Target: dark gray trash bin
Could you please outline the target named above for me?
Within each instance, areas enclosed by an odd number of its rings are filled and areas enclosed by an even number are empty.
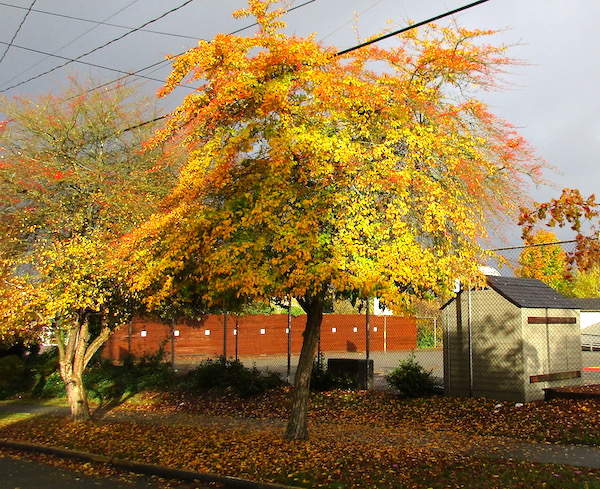
[[[332,374],[349,377],[356,380],[357,386],[360,389],[367,389],[372,385],[374,368],[374,364],[373,360],[369,360],[367,377],[367,359],[330,358],[327,362],[327,368]]]

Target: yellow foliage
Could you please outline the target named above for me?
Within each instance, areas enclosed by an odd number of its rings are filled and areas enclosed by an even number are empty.
[[[475,277],[483,251],[479,245],[491,220],[512,215],[525,194],[520,174],[537,178],[539,163],[509,124],[495,118],[479,100],[457,97],[475,84],[492,89],[503,66],[512,63],[502,48],[478,41],[492,32],[433,27],[399,36],[394,48],[369,47],[338,57],[311,38],[301,39],[280,33],[282,9],[273,10],[274,0],[249,0],[249,8],[234,15],[256,17],[260,31],[250,38],[222,34],[175,59],[163,96],[188,78],[203,81],[198,91],[186,97],[151,143],[187,144],[191,155],[172,194],[168,198],[168,211],[156,215],[128,237],[127,250],[134,265],[133,282],[152,307],[173,299],[187,286],[194,287],[207,302],[219,302],[225,297],[260,298],[316,295],[330,286],[337,292],[382,297],[389,304],[404,304],[412,297],[446,294],[456,277]]]

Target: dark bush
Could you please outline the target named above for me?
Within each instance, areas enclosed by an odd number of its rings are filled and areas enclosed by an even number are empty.
[[[66,391],[63,379],[58,371],[54,371],[44,379],[44,383],[39,392],[39,396],[45,398],[60,398],[66,396]]]
[[[31,358],[31,368],[34,380],[34,381],[31,387],[31,395],[34,397],[39,397],[44,396],[44,390],[50,376],[54,374],[54,378],[59,380],[62,383],[59,373],[58,354],[56,348],[52,348],[40,354]],[[64,396],[64,387],[63,385],[58,396],[59,397]],[[50,389],[46,389],[47,393]]]
[[[0,356],[0,398],[7,398],[17,396],[40,396],[43,390],[47,377],[57,370],[58,364],[56,351],[52,349],[42,354],[38,354],[38,349],[33,347],[24,351],[19,355],[13,354]]]
[[[121,365],[115,365],[103,359],[99,358],[90,365],[84,375],[84,384],[91,398],[97,399],[102,406],[109,403],[117,404],[129,397],[146,389],[153,389],[172,384],[175,376],[169,363],[165,362],[163,350],[159,350],[156,354],[147,355],[137,359],[128,356]]]
[[[270,389],[280,386],[283,382],[280,375],[274,372],[261,372],[255,367],[247,368],[238,360],[228,360],[221,356],[216,359],[207,359],[203,361],[183,379],[182,386],[187,388],[203,390],[220,389],[231,389],[243,398],[263,393]]]
[[[433,394],[435,391],[435,384],[431,372],[427,372],[421,365],[416,362],[414,353],[407,359],[400,362],[400,366],[385,376],[389,385],[397,389],[404,395],[408,397],[418,397]]]
[[[26,366],[24,360],[16,355],[9,355],[7,356],[0,357],[0,399],[8,397],[21,390],[26,379]]]

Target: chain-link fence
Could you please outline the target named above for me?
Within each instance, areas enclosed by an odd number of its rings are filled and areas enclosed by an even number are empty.
[[[201,320],[167,323],[138,317],[127,327],[116,332],[106,345],[103,355],[117,361],[123,360],[127,355],[140,356],[154,353],[161,347],[167,359],[179,369],[192,368],[204,359],[224,356],[229,359],[239,359],[245,366],[277,372],[292,383],[302,344],[306,315],[295,305],[289,310],[284,309],[272,314],[235,315],[231,314],[209,314]],[[318,361],[326,368],[329,361],[342,359],[362,362],[367,370],[369,364],[373,365],[374,381],[368,384],[376,388],[385,388],[384,375],[398,366],[400,361],[407,358],[414,352],[417,361],[441,381],[443,374],[441,347],[443,339],[442,329],[437,307],[429,308],[419,315],[399,316],[378,308],[375,300],[353,304],[349,302],[336,302],[323,318],[318,345]]]
[[[556,292],[556,288],[564,287],[563,272],[554,273],[566,264],[563,255],[575,246],[571,243],[562,244],[497,250],[486,271],[489,275],[487,286],[476,288],[464,283],[457,296],[444,305],[437,303],[419,305],[414,316],[399,316],[379,307],[377,301],[357,303],[336,302],[324,316],[318,347],[318,359],[322,364],[343,359],[364,365],[366,374],[371,363],[374,376],[369,388],[386,389],[385,375],[411,356],[453,395],[482,395],[521,401],[543,397],[544,389],[565,385],[600,383],[600,299],[572,300]],[[105,349],[105,356],[118,360],[128,354],[141,355],[154,352],[162,346],[168,359],[179,369],[191,368],[204,359],[221,356],[238,359],[248,366],[278,372],[292,383],[298,361],[306,318],[299,307],[293,305],[268,315],[209,315],[201,320],[169,324],[138,318],[126,329],[116,333]],[[552,288],[522,276],[555,279]]]
[[[497,392],[496,397],[533,399],[541,396],[544,390],[563,386],[600,384],[600,298],[581,297],[586,291],[577,285],[582,274],[570,269],[568,257],[575,251],[575,242],[567,241],[497,249],[486,273],[492,274],[483,290],[467,288],[460,293],[462,304],[456,299],[443,314],[449,328],[446,335],[446,387],[450,392],[467,389],[467,393]],[[598,284],[587,291],[590,295],[597,295]],[[468,361],[459,362],[456,356],[462,356]],[[461,308],[462,324],[457,305]],[[545,285],[531,279],[540,279]]]

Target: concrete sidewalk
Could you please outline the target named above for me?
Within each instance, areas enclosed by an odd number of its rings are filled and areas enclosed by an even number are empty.
[[[40,414],[53,414],[68,415],[70,411],[68,407],[43,404],[37,404],[22,402],[4,402],[0,402],[0,417],[3,414],[12,414],[16,413],[37,415]]]
[[[600,448],[587,446],[573,445],[543,444],[498,437],[486,437],[475,442],[474,446],[465,454],[483,458],[494,458],[533,462],[547,464],[558,464],[590,468],[600,469]]]

